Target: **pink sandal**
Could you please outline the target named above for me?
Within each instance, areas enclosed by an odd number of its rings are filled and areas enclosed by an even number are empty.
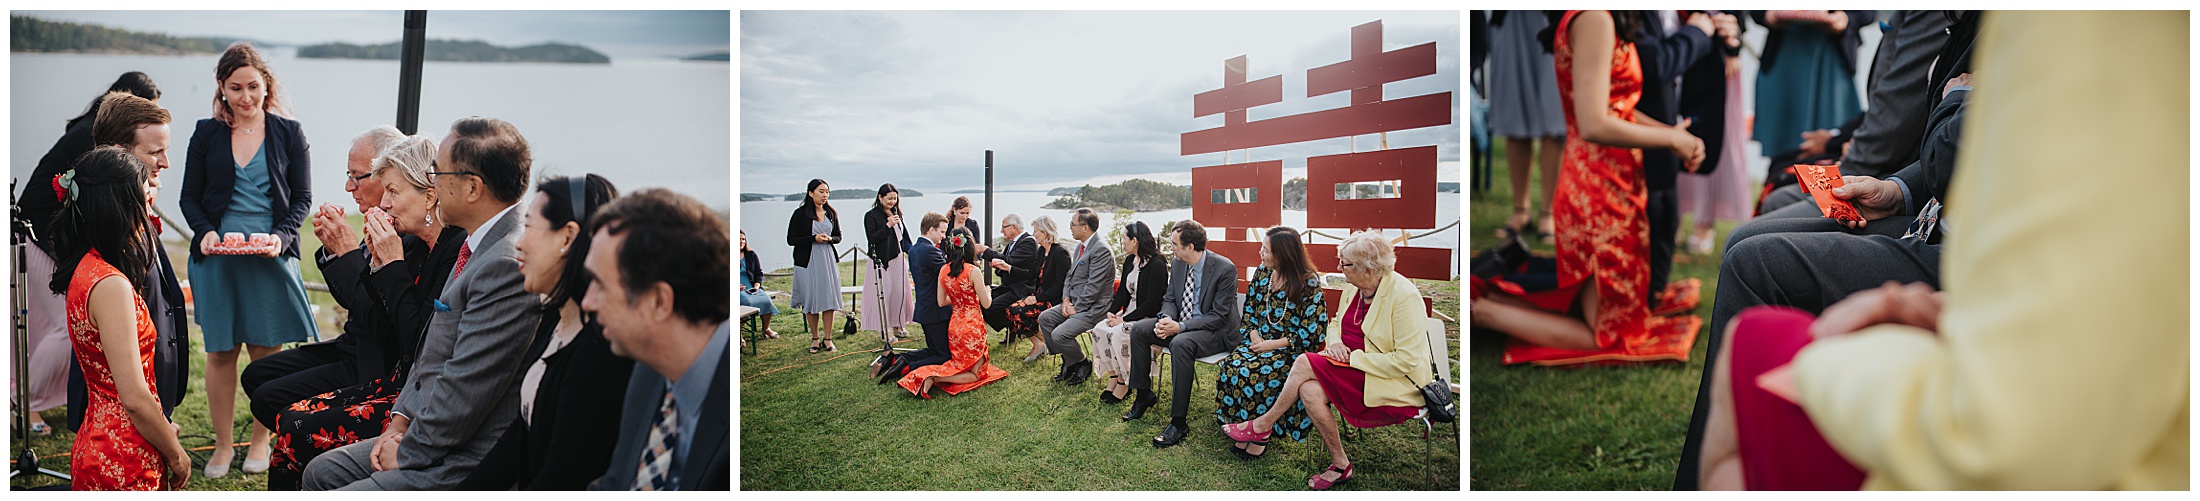
[[[1348,464],[1345,468],[1339,469],[1332,465],[1324,471],[1314,476],[1309,478],[1309,487],[1314,490],[1327,490],[1336,485],[1344,482],[1353,478],[1353,465]],[[1331,472],[1337,472],[1341,474],[1335,481],[1324,480],[1321,476]]]
[[[1272,436],[1274,431],[1273,427],[1267,432],[1256,434],[1250,431],[1250,421],[1245,422],[1225,424],[1222,431],[1234,441],[1241,442],[1258,442],[1265,441]]]

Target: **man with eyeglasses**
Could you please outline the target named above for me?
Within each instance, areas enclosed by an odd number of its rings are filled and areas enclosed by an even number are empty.
[[[1062,302],[1042,313],[1038,319],[1050,352],[1062,355],[1063,365],[1054,379],[1072,386],[1080,385],[1092,375],[1092,362],[1086,359],[1077,340],[1078,335],[1090,330],[1106,316],[1111,297],[1116,269],[1112,251],[1102,240],[1096,230],[1099,220],[1096,212],[1089,208],[1079,208],[1070,219],[1071,234],[1078,242],[1072,255],[1072,266],[1065,277]]]
[[[370,382],[389,374],[400,355],[394,346],[375,336],[377,323],[389,320],[384,316],[368,314],[372,303],[362,273],[370,264],[361,234],[352,230],[341,212],[328,213],[317,211],[310,217],[315,237],[323,244],[314,256],[332,297],[347,311],[353,312],[341,327],[343,334],[334,340],[305,345],[253,361],[240,374],[240,384],[250,399],[254,418],[269,429],[275,429],[278,412],[294,403],[319,394]],[[368,130],[353,139],[345,165],[345,188],[362,210],[379,205],[384,191],[381,181],[371,176],[371,164],[382,150],[403,140],[406,136],[393,126],[383,125]],[[404,236],[406,247],[426,246],[418,237]],[[246,467],[248,473],[258,472],[257,468]]]

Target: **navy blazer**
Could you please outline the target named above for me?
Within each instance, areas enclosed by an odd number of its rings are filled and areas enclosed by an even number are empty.
[[[927,238],[918,238],[908,250],[909,262],[913,265],[910,269],[915,293],[914,299],[916,303],[912,321],[923,324],[947,321],[951,316],[953,306],[938,306],[937,289],[940,271],[947,261],[943,252]]]
[[[200,236],[217,231],[230,202],[236,180],[229,125],[210,118],[199,120],[191,137],[185,159],[185,176],[180,198],[181,211],[195,235],[190,246],[191,257],[194,261],[201,257]],[[309,148],[299,122],[274,114],[266,114],[267,136],[262,140],[272,182],[270,189],[271,208],[277,211],[273,231],[283,242],[283,257],[298,258],[300,254],[298,229],[312,206]]]

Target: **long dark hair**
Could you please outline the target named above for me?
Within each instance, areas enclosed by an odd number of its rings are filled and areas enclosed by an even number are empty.
[[[1317,273],[1315,265],[1306,251],[1298,231],[1287,226],[1275,226],[1266,231],[1266,236],[1270,253],[1278,264],[1274,271],[1283,282],[1284,287],[1289,296],[1295,298],[1303,296],[1313,288],[1308,283]]]
[[[140,297],[149,297],[154,267],[152,241],[147,232],[148,220],[144,186],[149,177],[149,169],[134,156],[119,147],[99,147],[77,158],[68,174],[74,182],[52,224],[56,271],[49,285],[53,293],[66,295],[79,265],[88,252],[97,251],[104,260],[122,272]]]
[[[1630,10],[1613,10],[1608,11],[1613,19],[1615,35],[1620,42],[1633,43],[1638,42],[1639,30],[1644,23],[1643,16],[1648,15],[1646,11]],[[1557,33],[1558,25],[1566,11],[1560,10],[1542,10],[1548,21],[1547,26],[1535,35],[1546,53],[1554,52],[1554,37],[1563,35]]]
[[[129,93],[148,100],[157,101],[161,94],[158,88],[147,74],[137,71],[131,71],[123,74],[104,92],[95,98],[80,115],[73,117],[65,122],[65,130],[73,128],[81,122],[85,120],[94,118],[101,102],[107,93],[120,91]]]
[[[803,197],[804,207],[814,210],[821,206],[829,219],[837,219],[837,211],[830,204],[830,192],[826,197],[825,201],[818,201],[811,195],[819,186],[828,184],[822,179],[812,179],[807,184]]]
[[[954,228],[949,231],[948,238],[942,248],[949,268],[948,277],[958,277],[968,263],[972,263],[976,243],[966,229],[960,228]]]
[[[555,313],[569,301],[579,301],[592,281],[582,264],[591,247],[592,237],[587,218],[619,195],[615,186],[605,178],[592,174],[586,174],[582,177],[555,177],[537,183],[536,190],[544,200],[542,211],[551,228],[559,228],[568,223],[574,223],[582,230],[567,247],[557,282],[552,287],[540,306],[543,312]],[[574,184],[582,184],[581,208],[575,209]]]
[[[1154,234],[1144,222],[1134,221],[1125,227],[1124,234],[1137,242],[1136,247],[1132,254],[1136,257],[1150,263],[1158,262],[1161,258]]]
[[[881,184],[877,191],[872,208],[875,210],[884,209],[883,198],[890,193],[898,194],[898,189],[891,183]],[[900,205],[898,205],[885,211],[895,215],[900,215],[902,212]]]

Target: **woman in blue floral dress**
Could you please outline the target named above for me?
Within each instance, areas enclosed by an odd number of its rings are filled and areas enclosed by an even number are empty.
[[[1261,249],[1261,264],[1246,292],[1243,315],[1244,343],[1234,348],[1220,364],[1216,417],[1225,424],[1246,421],[1267,412],[1280,393],[1293,359],[1303,353],[1319,351],[1324,338],[1321,329],[1329,322],[1329,314],[1322,299],[1319,276],[1302,243],[1299,231],[1280,226],[1268,230]],[[1300,442],[1313,423],[1300,404],[1295,404],[1274,427],[1281,434]],[[1267,442],[1235,442],[1231,451],[1242,459],[1252,459],[1265,454]]]

